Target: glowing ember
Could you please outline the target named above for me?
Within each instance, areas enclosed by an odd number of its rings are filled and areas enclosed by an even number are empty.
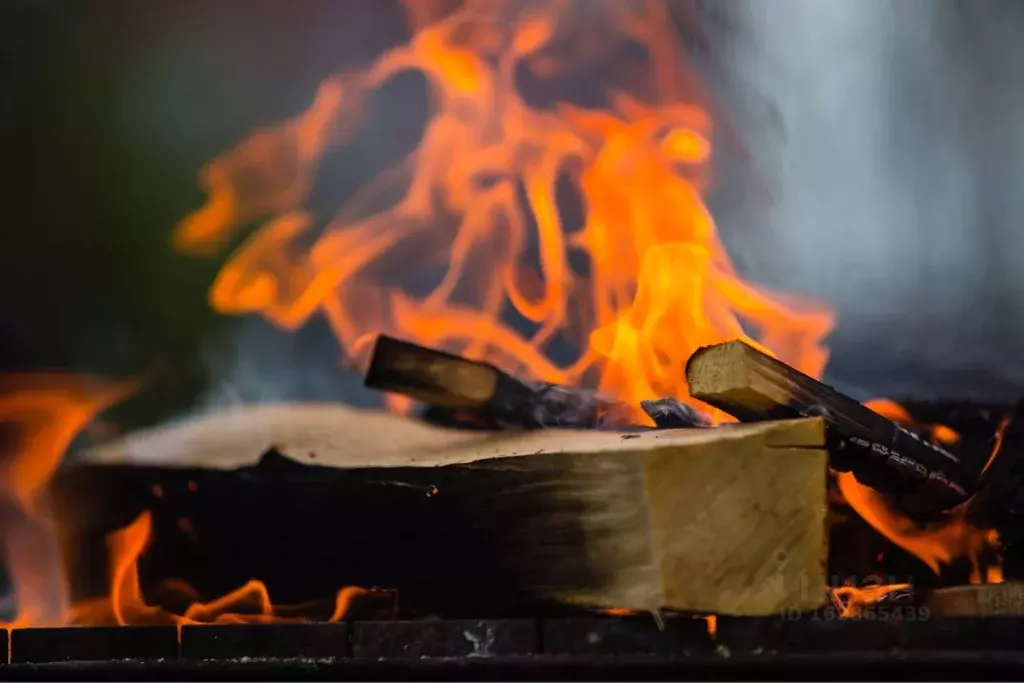
[[[683,365],[698,346],[742,338],[752,329],[764,347],[803,372],[819,377],[828,357],[821,342],[833,324],[828,308],[770,295],[745,282],[732,268],[701,195],[708,185],[714,126],[686,67],[687,57],[674,32],[667,3],[602,0],[587,3],[584,32],[578,3],[466,0],[456,12],[425,23],[421,1],[406,4],[419,27],[410,41],[382,55],[366,73],[329,77],[309,109],[294,119],[260,130],[202,171],[208,202],[180,225],[174,239],[179,249],[208,256],[252,220],[263,224],[226,262],[209,296],[215,309],[228,314],[258,313],[282,328],[294,331],[316,313],[325,315],[351,362],[365,363],[371,338],[379,332],[488,361],[514,372],[565,385],[593,385],[628,403],[664,396],[687,398]],[[357,136],[364,102],[385,82],[406,70],[422,73],[432,91],[433,111],[418,147],[324,226],[303,209],[324,154]],[[574,72],[565,52],[608,57],[623,73],[608,75],[603,109],[583,108],[567,102],[546,109],[532,104],[519,82],[524,71],[537,79]],[[427,294],[414,293],[387,279],[398,271],[404,282],[421,281],[440,267],[444,274]],[[582,205],[579,229],[570,227],[572,209],[555,186],[570,183]],[[551,349],[568,345],[577,351],[573,362],[557,362]],[[368,207],[404,186],[408,191],[386,209]],[[647,58],[639,64],[624,53],[629,44],[645,47]]]

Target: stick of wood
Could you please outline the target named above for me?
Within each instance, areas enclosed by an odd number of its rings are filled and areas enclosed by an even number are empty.
[[[592,391],[516,378],[488,363],[477,361],[381,335],[377,340],[364,383],[367,387],[402,395],[438,408],[467,413],[477,418],[477,422],[503,428],[563,427],[584,429],[630,426],[633,409],[621,402],[603,397]],[[641,402],[641,407],[659,427],[691,427],[706,426],[704,418],[692,408],[672,399]]]
[[[171,563],[174,575],[201,583],[203,572],[218,571],[251,556],[234,579],[264,578],[255,563],[269,573],[268,585],[314,587],[321,576],[324,594],[348,584],[398,589],[403,604],[432,600],[439,610],[453,611],[458,604],[491,606],[495,613],[535,600],[603,608],[660,609],[754,615],[820,607],[826,598],[826,458],[822,421],[809,419],[707,429],[630,432],[553,430],[512,433],[467,433],[427,427],[412,419],[337,407],[310,419],[299,405],[289,411],[280,406],[271,420],[266,407],[240,411],[134,437],[82,455],[79,465],[55,480],[54,491],[71,537],[92,538],[132,518],[133,506],[150,505],[159,521],[147,566]],[[248,467],[232,470],[242,464],[238,435],[260,434],[283,455],[256,462],[258,451],[249,450]],[[198,543],[179,539],[178,519],[187,517]],[[321,422],[315,439],[301,426]],[[187,443],[200,447],[189,458]],[[159,501],[148,492],[159,484]]]
[[[975,486],[976,477],[970,476],[960,458],[949,451],[925,440],[878,414],[851,398],[740,341],[734,341],[698,349],[687,362],[686,375],[691,395],[745,422],[819,415],[825,419],[830,435],[831,464],[836,471],[851,472],[864,484],[896,498],[901,509],[907,512],[928,513],[948,510],[964,501]]]

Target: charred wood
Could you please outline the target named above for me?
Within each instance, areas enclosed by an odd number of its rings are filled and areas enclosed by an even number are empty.
[[[927,440],[871,410],[855,400],[740,341],[699,348],[688,361],[686,373],[691,395],[743,421],[754,421],[816,415],[823,417],[828,427],[831,466],[837,471],[853,473],[861,483],[891,497],[898,508],[908,513],[929,514],[948,510],[965,501],[976,488],[978,472],[954,453]]]
[[[488,363],[473,360],[382,335],[378,338],[365,380],[366,387],[403,395],[429,405],[424,417],[435,424],[485,429],[558,427],[587,429],[631,426],[634,410],[624,403],[608,399],[593,391],[517,378]],[[707,427],[707,419],[693,408],[675,399],[665,398],[641,402],[641,407],[659,428]]]
[[[663,429],[708,427],[710,424],[707,417],[688,404],[673,398],[661,398],[663,399],[641,401],[640,404],[645,413],[652,419],[657,427]]]

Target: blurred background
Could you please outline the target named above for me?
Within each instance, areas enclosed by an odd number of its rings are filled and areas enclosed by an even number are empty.
[[[708,39],[695,47],[694,58],[732,120],[734,141],[719,147],[719,179],[710,204],[737,268],[758,284],[828,299],[838,310],[828,380],[860,397],[961,396],[1008,399],[1024,387],[1024,366],[1018,351],[1024,341],[1024,195],[1018,187],[1024,164],[1024,3],[1013,0],[721,0],[695,3]],[[205,198],[195,182],[198,169],[254,128],[292,116],[309,105],[321,79],[342,67],[358,68],[406,36],[403,12],[387,0],[5,0],[0,5],[4,83],[4,147],[3,286],[0,290],[0,361],[3,371],[65,367],[108,376],[148,375],[149,390],[117,410],[122,425],[150,424],[203,405],[299,397],[367,402],[356,379],[339,371],[339,347],[325,326],[316,320],[297,334],[280,333],[258,318],[227,318],[211,312],[205,296],[221,262],[180,256],[169,247],[172,229]],[[390,133],[372,133],[329,179],[343,197],[380,167],[393,138],[413,135],[423,125],[416,98],[383,109]]]

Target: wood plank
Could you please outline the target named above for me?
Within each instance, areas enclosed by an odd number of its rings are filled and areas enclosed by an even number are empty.
[[[482,435],[428,427],[408,418],[338,407],[280,406],[249,409],[128,438],[87,453],[78,468],[64,474],[55,485],[74,534],[95,539],[99,527],[131,516],[121,507],[117,515],[96,512],[122,493],[133,501],[167,473],[219,472],[222,486],[233,477],[248,486],[271,466],[255,458],[269,447],[308,466],[273,470],[256,492],[279,512],[292,503],[307,517],[360,521],[317,533],[310,544],[336,546],[361,562],[336,567],[339,583],[397,588],[404,602],[409,590],[447,595],[457,592],[461,600],[538,599],[587,606],[765,615],[788,609],[813,609],[824,603],[827,548],[826,455],[822,420],[806,419],[708,429],[651,431],[644,434],[557,430]],[[235,515],[244,495],[226,494],[211,509],[218,515]],[[279,548],[281,540],[259,537],[266,529],[252,528],[250,542]],[[289,476],[288,494],[270,498],[266,488]],[[332,506],[313,515],[310,507],[318,494]],[[291,527],[280,534],[292,536],[306,532]],[[224,548],[204,534],[206,546]],[[196,562],[214,564],[220,560],[207,557]],[[227,470],[249,466],[238,476]],[[223,525],[223,535],[239,532]],[[191,519],[199,527],[202,513]]]

